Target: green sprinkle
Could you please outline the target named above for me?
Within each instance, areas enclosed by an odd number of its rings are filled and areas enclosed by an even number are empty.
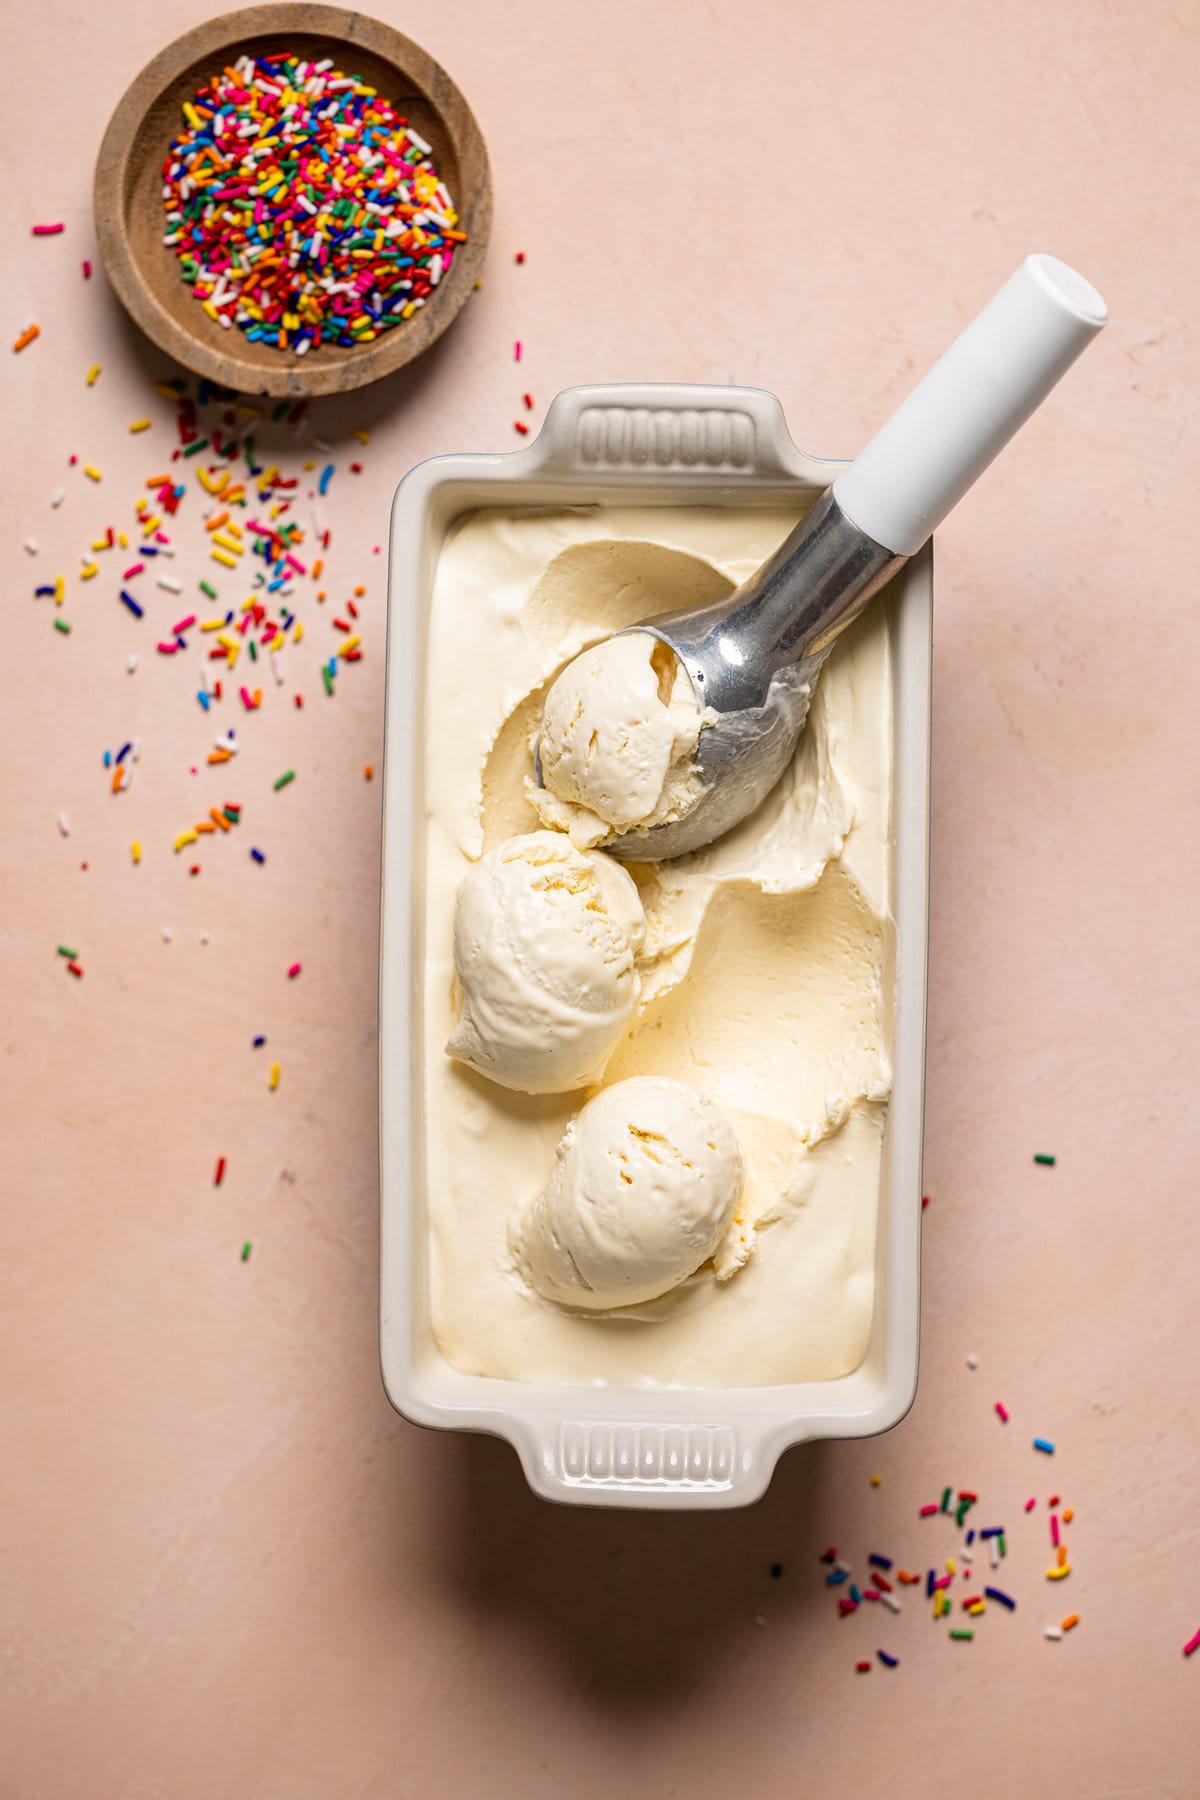
[[[950,1503],[952,1496],[952,1488],[947,1486],[943,1491],[940,1508],[941,1512],[946,1513],[950,1511]]]
[[[242,1246],[241,1251],[241,1260],[244,1262],[248,1260],[250,1256],[252,1246],[250,1241],[245,1241]]]
[[[949,1637],[956,1640],[969,1641],[973,1640],[974,1632],[972,1629],[964,1628],[952,1628],[949,1632]]]
[[[71,624],[61,617],[56,617],[54,621],[54,628],[65,634],[69,634],[71,630]]]
[[[333,683],[327,666],[323,664],[321,671],[323,682],[327,695],[333,696]]]
[[[966,1500],[962,1500],[959,1504],[956,1513],[956,1524],[961,1528],[966,1514],[969,1509],[971,1503]]]
[[[248,645],[249,653],[251,661],[257,661],[257,648],[254,640],[250,638]]]
[[[208,447],[210,440],[206,437],[187,447],[183,451],[184,459],[189,458],[199,453]]]
[[[227,820],[234,824],[240,823],[240,813],[228,807],[224,807],[223,812]]]
[[[289,402],[285,400],[277,405],[273,410],[271,417],[273,422],[277,422],[281,420],[287,412],[289,408]]]
[[[1033,1160],[1036,1165],[1051,1167],[1055,1166],[1057,1157],[1053,1154],[1039,1153],[1035,1153]]]
[[[57,954],[70,960],[75,960],[78,956],[79,952],[75,949],[60,944],[57,948]]]
[[[274,788],[277,792],[295,779],[295,770],[288,770],[274,781]]]
[[[1001,1558],[1005,1557],[1007,1553],[1006,1544],[1006,1539],[1003,1533],[999,1535],[998,1544],[998,1551]]]
[[[199,585],[202,592],[211,600],[216,601],[218,597],[216,589],[206,580],[200,580]]]

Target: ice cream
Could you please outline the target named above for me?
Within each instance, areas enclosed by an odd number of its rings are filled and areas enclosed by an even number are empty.
[[[612,859],[578,849],[561,832],[537,831],[505,841],[471,868],[460,885],[454,915],[454,965],[463,996],[461,1016],[446,1046],[448,1054],[506,1087],[532,1094],[562,1092],[598,1081],[632,1013],[640,987],[634,961],[645,937],[645,917],[637,889],[627,872]]]
[[[614,835],[681,817],[703,790],[694,754],[705,719],[687,673],[668,646],[649,633],[632,632],[612,637],[575,657],[555,680],[546,697],[538,742],[544,791],[530,793],[544,822],[568,831],[579,844],[599,843]]]
[[[509,1228],[515,1267],[541,1296],[560,1305],[591,1310],[610,1310],[657,1299],[714,1259],[718,1278],[728,1278],[745,1262],[748,1246],[734,1219],[744,1180],[742,1159],[732,1125],[712,1102],[682,1082],[642,1075],[611,1085],[587,1103],[561,1139],[551,1179],[530,1205],[519,1208]]]
[[[583,1090],[529,1094],[502,1087],[443,1054],[458,1021],[453,922],[456,891],[505,841],[537,832],[541,821],[525,785],[551,684],[579,653],[659,612],[720,598],[769,556],[796,522],[797,512],[715,504],[472,513],[456,521],[441,546],[434,579],[426,666],[422,988],[422,1216],[429,1249],[429,1315],[442,1356],[465,1373],[529,1382],[733,1387],[834,1379],[856,1368],[866,1352],[874,1301],[876,1224],[886,1103],[889,1090],[891,721],[888,606],[873,606],[838,643],[824,668],[792,767],[758,813],[709,849],[667,864],[629,864],[645,912],[646,936],[634,960],[639,992],[603,1072],[601,1095],[632,1078],[669,1079],[707,1096],[729,1122],[744,1164],[744,1184],[726,1246],[750,1256],[733,1280],[719,1280],[725,1248],[664,1294],[610,1311],[548,1297],[515,1262],[509,1229],[515,1213],[528,1219],[555,1176],[563,1133],[592,1096]]]

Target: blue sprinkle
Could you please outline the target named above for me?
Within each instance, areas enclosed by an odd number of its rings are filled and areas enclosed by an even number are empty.
[[[1001,1590],[989,1586],[984,1589],[985,1596],[996,1601],[1011,1610],[1015,1610],[1016,1604],[1015,1600]]]
[[[258,848],[251,848],[250,854],[253,860],[260,864],[265,863],[265,855]]]
[[[1054,1443],[1043,1438],[1033,1438],[1033,1448],[1047,1454],[1053,1454],[1055,1450]]]
[[[927,1574],[926,1589],[926,1594],[927,1598],[932,1598],[936,1574],[934,1570],[930,1569]]]
[[[894,1667],[898,1666],[898,1658],[881,1649],[876,1651],[880,1660],[885,1666]]]
[[[851,1599],[857,1604],[861,1603],[862,1596],[857,1586],[852,1583],[849,1588],[849,1594]]]
[[[843,1570],[836,1569],[826,1576],[826,1585],[837,1585],[847,1580],[847,1572]]]
[[[319,479],[318,486],[318,492],[322,497],[326,494],[329,482],[333,475],[334,471],[334,464],[328,464],[323,470]]]
[[[999,1527],[982,1528],[979,1533],[980,1538],[984,1539],[1002,1536],[1005,1528]]]
[[[159,547],[152,545],[143,545],[139,547],[138,554],[141,557],[152,557],[157,556],[160,552]]]
[[[131,610],[135,616],[140,617],[144,616],[144,609],[127,591],[122,589],[119,594],[120,600]]]
[[[55,593],[55,589],[54,585],[42,585],[35,588],[34,592],[36,597],[52,597]]]
[[[106,769],[112,767],[112,753],[107,748],[103,754],[103,765]]]
[[[132,742],[126,742],[118,753],[115,760],[118,765],[122,762],[132,749]]]
[[[210,704],[210,698],[208,694],[202,690],[199,690],[196,697],[203,710],[208,711]]]
[[[327,665],[329,676],[334,677],[337,672],[337,657],[335,655],[330,657]]]
[[[265,1035],[257,1035],[252,1041],[252,1047],[261,1047],[265,1045],[267,1041]]]
[[[873,1553],[867,1559],[869,1563],[886,1571],[892,1568],[892,1559]]]

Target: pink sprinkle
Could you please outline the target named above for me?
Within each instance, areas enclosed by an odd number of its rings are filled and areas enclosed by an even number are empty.
[[[155,531],[154,535],[157,542],[164,545],[170,545],[170,537],[160,529]],[[171,492],[169,482],[166,486],[166,491]]]
[[[1198,1630],[1194,1636],[1183,1646],[1183,1654],[1190,1657],[1200,1646],[1200,1630]]]
[[[128,568],[124,573],[122,579],[127,580],[131,579],[144,571],[144,563],[138,562]]]
[[[923,1517],[935,1515],[939,1510],[938,1506],[933,1503],[921,1506],[919,1510],[919,1516]]]
[[[1034,1509],[1036,1502],[1036,1497],[1031,1497],[1026,1502],[1024,1506],[1024,1511],[1027,1513]]]
[[[90,260],[84,259],[82,263],[82,273],[85,280],[90,279],[92,266]]]
[[[61,222],[37,224],[32,227],[32,236],[48,236],[60,234],[64,231],[65,225]]]
[[[245,686],[241,686],[239,690],[241,699],[246,710],[254,710],[254,703],[252,698]]]
[[[517,339],[514,343],[514,361],[519,363],[522,359],[522,341]]]
[[[997,1414],[1003,1422],[1008,1422],[1009,1418],[1009,1413],[1005,1406],[999,1402],[995,1402],[995,1410]]]
[[[932,1583],[932,1587],[934,1591],[943,1589],[949,1586],[952,1580],[952,1576],[947,1573]]]
[[[1051,1514],[1050,1527],[1052,1544],[1057,1547],[1060,1542],[1060,1531],[1058,1518],[1056,1514]]]
[[[841,1598],[838,1603],[839,1613],[844,1617],[858,1609],[858,1603],[848,1598]]]
[[[301,973],[302,965],[299,961],[289,967],[288,972],[288,976],[291,980],[295,978]]]
[[[173,630],[177,637],[184,631],[193,626],[196,622],[196,615],[189,615],[176,624]]]
[[[873,1588],[862,1589],[864,1600],[878,1601],[880,1597],[879,1591]]]
[[[160,641],[157,646],[158,652],[166,654],[175,654],[179,646],[174,642],[170,642]]]

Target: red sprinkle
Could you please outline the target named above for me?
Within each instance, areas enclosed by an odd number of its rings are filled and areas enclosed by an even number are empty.
[[[858,1673],[870,1672],[872,1666],[869,1661],[857,1661],[855,1667]]]
[[[534,406],[534,401],[532,395],[527,392],[523,394],[523,400],[525,405],[528,410],[533,410]]]
[[[922,1195],[922,1210],[928,1207],[930,1197],[927,1195]]]
[[[82,967],[76,960],[69,960],[66,966],[68,970],[76,977],[82,977],[84,972]],[[86,867],[86,864],[81,866]]]
[[[514,428],[520,435],[528,435],[528,426],[522,421],[518,420],[514,422]]]
[[[214,1177],[214,1185],[219,1187],[222,1183],[226,1167],[226,1157],[220,1156],[217,1161]]]
[[[82,263],[82,273],[85,280],[90,279],[91,273],[91,262],[85,258]]]
[[[519,265],[523,264],[525,260],[525,253],[522,251],[518,251],[515,255],[515,263]]]
[[[294,979],[301,973],[302,965],[299,961],[289,967],[288,972],[289,978]]]
[[[301,709],[303,706],[303,698],[301,694],[297,693],[294,696],[294,704],[297,709]]]

